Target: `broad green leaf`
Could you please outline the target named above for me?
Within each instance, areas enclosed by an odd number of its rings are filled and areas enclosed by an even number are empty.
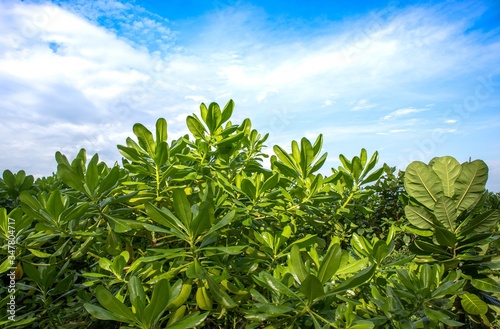
[[[414,161],[406,168],[404,182],[405,188],[409,195],[428,208],[433,209],[436,202],[443,194],[443,189],[441,181],[439,177],[429,166],[422,162],[418,161]]]
[[[361,161],[359,157],[355,156],[352,161],[352,174],[354,178],[355,181],[358,182],[362,172],[363,167],[362,166]]]
[[[321,150],[323,143],[323,136],[324,135],[320,134],[319,135],[316,139],[313,145],[313,147],[314,155],[317,156]]]
[[[229,224],[234,218],[236,214],[236,211],[233,209],[224,216],[223,218],[213,225],[212,226],[206,233],[206,235],[208,235],[212,233]]]
[[[57,168],[57,173],[58,175],[64,183],[76,190],[83,193],[87,194],[87,191],[84,186],[83,179],[69,167],[65,165],[61,164],[59,164]]]
[[[213,133],[219,128],[221,123],[222,117],[219,105],[217,103],[211,102],[213,103],[209,104],[208,111],[205,122],[207,125],[211,134],[215,134]]]
[[[339,158],[344,168],[350,173],[352,172],[352,164],[342,153],[341,155],[340,153]]]
[[[12,266],[10,262],[10,259],[6,258],[2,263],[0,266],[0,273],[3,273],[11,269]]]
[[[210,276],[207,276],[206,278],[211,294],[216,301],[222,305],[227,308],[233,308],[237,306],[237,305],[231,297],[224,291],[220,289],[220,285],[213,280]]]
[[[308,173],[308,169],[314,160],[316,156],[313,149],[311,144],[310,141],[305,138],[302,138],[301,141],[300,163],[302,169],[303,177],[307,177]]]
[[[244,178],[241,183],[241,189],[250,199],[251,200],[255,200],[256,198],[256,194],[257,192],[256,187],[252,181],[248,178]]]
[[[471,279],[471,283],[473,286],[479,290],[494,293],[499,293],[500,291],[500,284],[496,281],[491,278],[487,277],[482,277],[484,278],[475,278]]]
[[[279,146],[276,144],[273,148],[274,151],[279,160],[283,162],[284,165],[288,167],[294,171],[296,171],[298,168],[294,159],[284,150]]]
[[[363,165],[364,169],[362,174],[361,177],[364,178],[375,166],[378,162],[378,158],[379,154],[376,150],[366,165],[367,166]],[[364,179],[363,178],[363,182],[369,182],[368,178]],[[363,153],[363,148],[361,153]],[[373,174],[369,175],[372,176]]]
[[[167,121],[163,118],[159,118],[156,123],[156,143],[165,142],[167,141],[168,134],[167,133]]]
[[[488,166],[481,160],[475,160],[471,162],[462,163],[462,170],[455,183],[455,194],[454,199],[456,200],[457,210],[459,213],[470,207],[480,198],[484,191],[486,182],[488,177]]]
[[[199,310],[194,312],[184,317],[179,321],[170,326],[168,326],[168,329],[187,329],[197,327],[203,324],[203,323],[206,318],[210,313],[208,312],[200,314]]]
[[[178,219],[166,208],[160,209],[150,203],[146,203],[145,208],[148,215],[152,220],[159,224],[169,228],[183,232],[187,232],[186,226]]]
[[[443,186],[443,192],[446,197],[453,197],[455,193],[455,189],[454,185],[456,180],[462,171],[462,167],[458,161],[452,157],[448,156],[444,156],[435,159],[432,164],[432,170],[437,174],[441,181]]]
[[[445,228],[440,227],[436,227],[434,233],[435,238],[439,245],[449,247],[453,247],[457,243],[457,239],[456,235]]]
[[[274,172],[265,182],[264,182],[260,189],[260,192],[263,192],[271,189],[275,187],[279,182],[279,173]]]
[[[187,198],[186,193],[185,195],[184,189],[180,188],[176,188],[173,192],[173,205],[175,213],[180,220],[184,223],[185,227],[189,227],[191,223],[192,218],[191,205]]]
[[[168,302],[170,298],[170,285],[167,280],[159,280],[155,285],[153,289],[153,295],[151,296],[151,300],[144,310],[144,320],[150,325],[156,322],[156,321],[163,313],[167,307]]]
[[[201,103],[200,106],[200,111],[201,117],[204,122],[206,122],[208,113],[208,109],[204,103]]]
[[[110,255],[114,256],[119,255],[122,250],[122,246],[119,235],[115,233],[112,229],[108,229],[108,236],[106,239],[106,250]]]
[[[221,118],[221,123],[224,123],[229,120],[232,115],[234,108],[234,102],[231,98],[231,100],[229,100],[222,111]]]
[[[443,283],[432,292],[432,297],[435,298],[440,298],[444,297],[448,295],[454,295],[461,291],[466,282],[465,280],[459,280],[457,281],[447,281]]]
[[[302,283],[308,274],[304,265],[302,258],[300,254],[300,249],[297,245],[293,245],[291,249],[290,254],[290,264],[294,274],[297,275],[298,279]]]
[[[26,275],[31,279],[35,281],[40,287],[43,287],[44,285],[39,269],[35,266],[29,263],[24,262],[23,261],[22,266]]]
[[[375,273],[376,271],[376,265],[372,265],[357,273],[357,274],[338,285],[333,287],[328,293],[322,296],[323,299],[330,296],[335,295],[348,290],[369,282]]]
[[[155,141],[154,141],[152,133],[143,125],[139,123],[135,123],[133,127],[133,131],[136,136],[137,136],[139,144],[148,154],[153,159],[155,155],[156,145]]]
[[[437,220],[440,223],[451,232],[455,232],[457,215],[456,208],[456,204],[454,200],[445,196],[441,196],[437,201],[434,208],[434,213]]]
[[[435,310],[428,307],[424,306],[424,312],[427,317],[432,321],[437,322],[443,319],[448,318],[448,316],[438,310]]]
[[[142,157],[136,149],[131,147],[127,147],[122,145],[117,145],[117,147],[121,155],[127,159],[134,162],[138,162],[142,160]]]
[[[300,287],[300,291],[305,295],[308,300],[310,305],[311,305],[314,300],[324,294],[323,286],[319,279],[315,276],[311,274],[308,274],[301,284]]]
[[[98,306],[93,305],[85,302],[84,307],[87,311],[90,314],[94,317],[101,320],[105,320],[121,322],[130,322],[130,319],[128,318],[115,313],[110,312]]]
[[[202,123],[201,123],[197,117],[193,116],[188,116],[186,120],[186,123],[189,130],[193,135],[196,139],[205,139],[205,136],[206,130]]]
[[[417,206],[407,205],[404,209],[407,218],[410,223],[418,228],[423,229],[433,229],[434,225],[433,218],[434,216],[428,211],[425,208]]]
[[[236,255],[240,254],[244,251],[243,250],[247,248],[248,247],[244,245],[242,246],[233,246],[223,247],[225,246],[205,247],[201,248],[198,250],[210,251],[214,251],[221,254],[228,255]]]
[[[46,253],[38,250],[32,249],[28,249],[32,254],[38,257],[43,258],[47,258],[51,256],[53,254]]]
[[[114,166],[108,173],[101,181],[98,188],[97,193],[98,196],[102,195],[105,192],[117,185],[119,180],[120,170],[118,166]]]
[[[293,140],[291,144],[291,148],[292,152],[291,155],[293,158],[297,167],[297,168],[302,167],[301,160],[301,154],[299,146],[297,141]]]
[[[325,283],[330,280],[340,267],[342,251],[340,245],[336,243],[329,248],[325,256],[322,260],[319,269],[318,274],[318,278],[321,283]]]
[[[358,320],[360,321],[355,321],[354,324],[349,327],[349,329],[373,329],[375,326],[375,324],[367,320]]]
[[[479,315],[486,314],[488,310],[488,305],[476,295],[468,292],[460,296],[462,306],[467,313],[474,315]]]
[[[367,156],[368,158],[367,152],[365,148],[362,148],[360,152],[360,156],[359,156],[362,169],[363,167],[364,169],[367,162]]]
[[[155,152],[156,152],[153,159],[156,165],[156,166],[160,167],[162,166],[168,161],[169,157],[169,150],[168,145],[166,142],[162,141],[157,144]]]
[[[120,317],[128,319],[130,321],[135,321],[136,317],[129,308],[128,308],[114,296],[105,288],[102,286],[98,286],[95,291],[95,294],[100,304],[110,312]]]
[[[450,327],[461,327],[465,325],[466,324],[461,322],[455,321],[447,318],[445,319],[441,319],[440,321]]]
[[[369,262],[369,258],[362,258],[360,259],[349,263],[343,264],[342,264],[336,273],[338,275],[343,275],[347,274],[356,273],[360,271],[367,266]]]
[[[471,215],[465,220],[460,225],[457,231],[461,236],[466,236],[472,233],[491,232],[492,227],[496,225],[500,219],[500,210],[496,209],[492,209],[481,214],[475,216]]]
[[[450,256],[450,255],[443,247],[423,241],[419,240],[415,240],[411,246],[415,246],[418,250],[423,251],[425,255],[435,254],[434,253],[443,255]]]
[[[103,214],[104,216],[107,220],[110,226],[113,230],[114,231],[118,233],[122,233],[130,231],[132,228],[127,222],[127,221],[107,214]]]
[[[214,144],[214,146],[216,146],[220,148],[229,147],[230,147],[237,142],[241,140],[244,136],[244,132],[238,132],[237,134],[231,135],[230,136],[223,139]]]
[[[61,213],[65,210],[66,206],[61,193],[59,189],[55,191],[51,192],[46,204],[46,210],[54,220],[55,223],[59,222],[59,217]]]
[[[388,256],[390,252],[389,247],[383,240],[378,240],[375,244],[373,248],[373,256],[377,263],[377,264],[381,264],[384,259]]]
[[[3,179],[6,185],[10,188],[15,188],[16,186],[16,179],[13,173],[9,170],[5,170],[3,173]]]
[[[197,237],[206,230],[210,228],[211,225],[213,225],[215,218],[214,216],[215,212],[213,205],[209,202],[205,201],[200,204],[199,211],[196,217],[192,220],[191,225],[191,230],[193,237]]]
[[[92,195],[95,195],[96,188],[98,184],[99,176],[98,168],[97,166],[98,160],[98,156],[96,153],[92,158],[88,165],[85,177],[85,181],[88,188]]]
[[[361,181],[360,184],[361,185],[367,184],[373,182],[377,180],[381,177],[384,172],[384,168],[382,167],[373,172]]]
[[[327,158],[328,154],[329,153],[324,153],[314,164],[311,169],[310,168],[309,174],[311,174],[315,172],[321,168],[324,164]]]
[[[373,248],[369,242],[363,237],[358,235],[359,234],[354,233],[352,236],[351,241],[351,245],[356,252],[360,255],[365,256],[371,256],[371,255]]]
[[[130,279],[128,283],[129,292],[130,296],[130,300],[135,309],[137,314],[139,318],[143,318],[143,312],[146,306],[146,296],[142,284],[138,278],[134,274]]]
[[[272,290],[279,292],[290,297],[293,297],[298,298],[298,296],[289,288],[270,274],[267,272],[263,271],[259,273],[259,278],[263,280]]]

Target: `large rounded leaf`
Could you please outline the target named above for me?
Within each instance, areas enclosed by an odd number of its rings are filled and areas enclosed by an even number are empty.
[[[435,205],[434,212],[436,219],[440,223],[451,232],[455,232],[457,215],[456,208],[456,204],[454,200],[445,196],[440,197]]]
[[[425,208],[409,205],[404,208],[406,217],[410,223],[418,228],[423,229],[432,229],[434,226],[434,216],[428,211]]]
[[[460,296],[462,306],[467,313],[475,315],[479,315],[486,314],[488,310],[488,305],[476,295],[471,293],[466,293]]]
[[[456,180],[462,171],[462,167],[458,161],[452,157],[448,156],[442,156],[444,157],[435,158],[432,164],[432,170],[438,175],[441,180],[443,188],[443,192],[445,196],[449,197],[453,197],[455,189],[454,186]]]
[[[419,161],[415,161],[408,165],[405,173],[404,186],[409,195],[428,208],[433,209],[436,202],[443,194],[443,190],[441,181],[439,177],[429,166],[424,163]]]
[[[488,177],[488,166],[481,160],[475,160],[472,162],[467,162],[462,164],[462,171],[455,183],[455,199],[457,203],[457,209],[459,213],[467,209],[476,203],[483,193],[485,189],[485,185]]]

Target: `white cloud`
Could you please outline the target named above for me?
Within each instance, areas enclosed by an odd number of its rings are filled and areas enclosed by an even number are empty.
[[[370,104],[367,100],[363,99],[353,103],[353,105],[351,109],[353,111],[368,110],[373,108],[377,105],[375,104]]]
[[[421,109],[409,107],[407,108],[402,108],[394,111],[385,116],[384,115],[384,120],[389,120],[397,118],[402,116],[406,116],[415,113],[417,113],[429,110],[427,109]]]
[[[486,74],[499,74],[500,43],[497,36],[471,28],[481,13],[472,6],[453,4],[389,9],[386,13],[327,23],[315,30],[305,26],[289,28],[292,22],[275,22],[258,8],[247,6],[226,6],[187,26],[189,30],[173,31],[170,26],[178,26],[133,4],[105,0],[93,2],[79,0],[65,3],[63,8],[50,4],[0,3],[0,109],[3,121],[0,136],[4,142],[0,145],[0,162],[7,167],[36,167],[35,163],[46,163],[56,149],[74,149],[75,145],[97,150],[107,159],[118,158],[115,145],[131,135],[131,127],[134,121],[152,125],[158,116],[166,117],[173,135],[185,131],[184,116],[198,111],[199,103],[217,101],[224,104],[230,97],[236,101],[235,121],[248,116],[263,133],[271,132],[269,145],[324,133],[326,138],[356,147],[362,142],[373,149],[384,147],[391,149],[401,140],[418,140],[422,131],[429,131],[443,121],[441,108],[450,109],[454,103],[463,102],[464,95],[474,95],[476,77]],[[22,142],[10,138],[22,129]],[[29,163],[23,153],[42,160]],[[453,18],[449,8],[455,8],[460,19]],[[489,102],[494,105],[499,95],[492,94]],[[18,149],[16,157],[6,156]],[[416,119],[414,114],[429,111],[424,114]],[[469,119],[479,121],[479,113]],[[408,103],[415,107],[399,108]]]

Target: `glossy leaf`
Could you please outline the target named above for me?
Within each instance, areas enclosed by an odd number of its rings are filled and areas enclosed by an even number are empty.
[[[131,312],[132,311],[128,308],[114,296],[105,288],[102,286],[98,286],[95,291],[95,294],[100,304],[110,312],[120,317],[128,319],[130,321],[135,321],[136,319],[135,315]]]
[[[311,274],[308,274],[300,286],[300,291],[305,295],[309,302],[311,305],[313,301],[324,294],[323,286],[319,279],[315,276]]]
[[[500,293],[500,284],[496,281],[491,278],[487,277],[484,277],[480,278],[475,278],[471,279],[471,283],[476,289],[484,291],[494,293]]]
[[[130,300],[137,313],[139,317],[142,317],[144,310],[146,306],[146,296],[142,284],[136,276],[132,276],[128,283],[129,292],[130,296]]]
[[[155,153],[156,145],[155,141],[154,141],[152,133],[143,125],[139,123],[135,123],[133,127],[134,134],[137,136],[139,144],[151,157],[154,157]]]
[[[189,130],[193,135],[196,139],[204,139],[205,133],[206,135],[206,130],[202,123],[199,120],[199,119],[193,116],[188,116],[186,120],[187,126]]]
[[[432,163],[432,170],[437,174],[440,179],[442,183],[444,196],[449,197],[453,197],[455,193],[455,187],[454,185],[456,180],[462,171],[462,167],[458,161],[452,157],[448,156],[443,156],[435,159]]]
[[[480,198],[484,191],[486,182],[488,177],[488,166],[481,160],[475,160],[472,162],[467,162],[462,164],[462,170],[455,183],[455,198],[457,205],[457,211],[460,212],[470,207]]]
[[[339,244],[335,244],[329,248],[325,256],[322,260],[319,269],[318,274],[318,278],[321,283],[325,283],[330,280],[340,267],[342,251]]]
[[[155,284],[151,298],[150,302],[144,310],[144,318],[148,324],[153,324],[160,317],[167,307],[168,301],[170,298],[170,286],[167,280],[161,280]]]
[[[434,216],[428,211],[424,208],[410,205],[408,205],[404,208],[407,219],[410,223],[418,228],[423,229],[431,229],[435,226],[433,220]]]
[[[305,267],[300,254],[300,249],[297,245],[293,245],[290,251],[290,262],[293,272],[298,278],[300,282],[303,282],[306,277],[308,273]]]
[[[481,315],[485,314],[488,310],[488,305],[476,295],[468,292],[461,295],[460,296],[461,304],[465,311],[470,314],[475,315]]]
[[[406,169],[405,174],[404,185],[407,192],[419,202],[428,208],[433,209],[435,204],[440,197],[444,195],[441,181],[438,176],[429,166],[424,163],[419,161],[414,161]]]
[[[167,121],[163,118],[159,118],[156,123],[156,143],[165,142],[167,141],[168,134],[167,133]]]
[[[442,225],[451,232],[455,232],[457,215],[456,208],[456,204],[454,200],[445,196],[441,196],[437,201],[434,208],[434,213],[437,220]]]
[[[176,216],[184,223],[185,227],[187,227],[191,224],[192,214],[191,209],[191,205],[187,198],[187,197],[183,189],[178,188],[173,190],[173,205],[175,212]]]

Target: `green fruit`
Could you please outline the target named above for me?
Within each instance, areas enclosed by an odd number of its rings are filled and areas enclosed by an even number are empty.
[[[208,311],[212,309],[212,300],[210,296],[208,295],[207,290],[204,286],[200,286],[202,287],[198,287],[196,294],[196,300],[198,307],[202,310],[206,310]]]
[[[192,282],[193,281],[189,280],[187,282],[183,283],[180,291],[178,296],[173,299],[167,306],[167,310],[168,310],[172,311],[177,309],[186,302],[190,295],[192,290]]]

